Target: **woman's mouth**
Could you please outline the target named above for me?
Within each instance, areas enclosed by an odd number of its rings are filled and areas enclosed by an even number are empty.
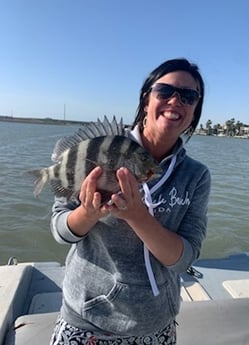
[[[164,117],[170,120],[178,120],[180,119],[180,115],[177,113],[167,111],[163,111],[165,112],[161,113]]]

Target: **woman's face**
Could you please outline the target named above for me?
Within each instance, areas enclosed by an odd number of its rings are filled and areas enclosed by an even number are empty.
[[[149,136],[157,137],[166,136],[172,140],[176,141],[179,136],[184,130],[188,128],[192,121],[194,112],[197,102],[195,102],[191,105],[181,103],[178,93],[174,93],[172,97],[168,99],[162,99],[158,96],[157,92],[152,90],[148,99],[148,103],[145,108],[147,115],[146,125],[144,129],[144,134],[149,134]],[[193,89],[199,91],[197,83],[190,73],[183,71],[174,71],[163,76],[154,83],[154,85],[160,83],[165,84],[169,84],[176,87],[181,88]]]

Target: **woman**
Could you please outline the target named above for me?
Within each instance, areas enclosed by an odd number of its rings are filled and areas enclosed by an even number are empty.
[[[188,157],[183,146],[184,138],[189,139],[197,126],[201,113],[204,94],[204,84],[197,67],[184,59],[176,59],[167,61],[154,70],[145,81],[140,93],[140,101],[132,130],[127,135],[141,144],[157,159],[164,172],[159,181],[143,184],[142,196],[135,178],[126,168],[121,168],[116,172],[122,193],[112,195],[112,203],[102,206],[100,194],[96,190],[96,184],[101,172],[101,167],[95,168],[83,182],[78,202],[67,203],[63,200],[57,199],[54,204],[51,228],[55,238],[62,243],[74,243],[66,259],[66,271],[63,286],[63,306],[50,344],[176,344],[175,317],[179,311],[180,299],[180,283],[179,274],[185,271],[199,255],[202,242],[206,232],[208,198],[210,189],[210,175],[208,169],[202,164]]]

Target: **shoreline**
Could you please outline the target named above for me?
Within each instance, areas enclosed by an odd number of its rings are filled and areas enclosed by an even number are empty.
[[[79,125],[81,126],[89,123],[91,121],[82,121],[68,120],[64,120],[49,118],[39,118],[17,117],[0,115],[0,122],[19,123],[27,124],[48,125]],[[197,129],[194,135],[205,136],[223,137],[230,138],[249,139],[249,135],[248,134],[244,135],[233,135],[235,136],[228,135],[224,135],[208,134]]]
[[[50,118],[31,118],[23,117],[25,118],[19,117],[6,116],[0,115],[0,122],[25,123],[32,124],[59,125],[83,125],[87,123],[89,123],[89,121],[80,121],[66,120],[62,120]]]

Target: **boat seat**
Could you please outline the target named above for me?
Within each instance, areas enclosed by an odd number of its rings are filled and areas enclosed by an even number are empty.
[[[58,312],[52,312],[54,313],[33,314],[21,316],[17,319],[13,328],[9,331],[5,340],[4,345],[48,345],[58,316]]]
[[[7,335],[4,345],[32,345],[41,344],[43,345],[48,344],[61,306],[62,298],[62,292],[51,292],[49,293],[41,293],[34,296],[31,302],[28,315],[20,316],[15,322],[14,327],[10,328],[10,330]]]
[[[181,297],[182,301],[186,302],[189,301],[189,302],[194,301],[205,301],[210,300],[210,297],[201,285],[201,284],[196,281],[182,281],[181,286]]]
[[[249,297],[249,279],[246,279],[242,280],[238,280],[224,281],[223,284],[224,288],[228,291],[233,298],[244,298]],[[249,316],[248,317],[249,319]]]
[[[31,302],[29,310],[29,314],[34,314],[47,313],[59,311],[62,303],[62,293],[61,291],[59,292],[39,293],[34,296]]]
[[[177,329],[177,345],[245,345],[249,344],[249,329],[248,325],[249,307],[249,298],[242,298],[238,299],[214,300],[207,301],[187,302],[182,302],[180,312],[176,320],[178,324]]]
[[[180,313],[176,320],[178,324],[177,329],[177,345],[240,345],[244,345],[248,344],[249,334],[248,320],[249,310],[249,298],[237,299],[217,300],[190,302],[182,302]],[[58,315],[56,311],[55,313],[50,313],[27,315],[19,317],[15,323],[15,329],[9,332],[8,336],[4,345],[43,345],[48,344]]]
[[[23,309],[24,300],[16,297],[20,295],[26,295],[28,290],[32,275],[32,265],[26,262],[25,264],[0,266],[0,270],[1,283],[0,285],[0,323],[1,327],[0,334],[0,345],[3,339],[4,331],[10,327],[12,320],[16,318],[20,314]]]

